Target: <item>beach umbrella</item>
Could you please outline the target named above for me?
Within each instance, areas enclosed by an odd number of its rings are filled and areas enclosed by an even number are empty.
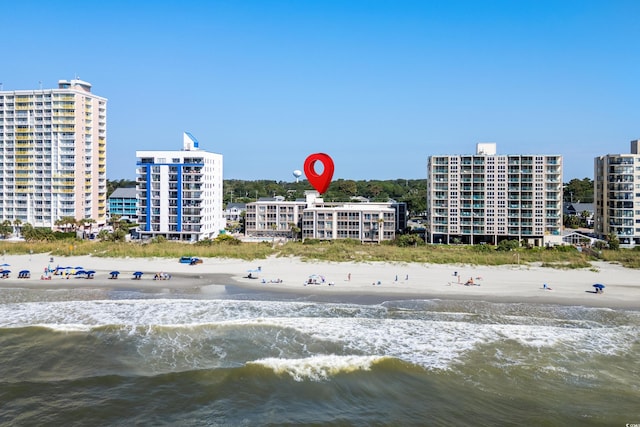
[[[7,263],[2,263],[4,264],[0,264],[0,266],[4,267],[9,266],[11,265]]]
[[[599,290],[601,290],[605,288],[605,285],[601,284],[594,284],[593,287]]]
[[[89,270],[84,272],[87,274],[95,274],[95,271],[93,270]]]
[[[113,271],[109,274],[114,275],[118,275],[121,273],[118,271]]]
[[[21,274],[26,273],[30,273],[30,271],[28,270],[23,270],[19,272]]]

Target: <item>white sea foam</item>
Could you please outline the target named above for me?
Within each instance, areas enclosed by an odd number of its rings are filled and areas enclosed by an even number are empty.
[[[311,357],[298,359],[266,358],[247,363],[250,364],[260,365],[271,369],[277,374],[287,374],[297,381],[309,380],[318,381],[325,380],[340,373],[347,373],[357,371],[368,371],[375,362],[383,359],[383,357],[371,356],[354,356],[319,355]]]
[[[0,328],[38,326],[60,331],[91,331],[106,327],[112,333],[135,340],[142,356],[165,363],[186,363],[191,367],[206,366],[225,358],[225,364],[236,366],[247,361],[247,357],[264,355],[295,360],[326,356],[327,349],[339,357],[394,357],[430,369],[449,369],[454,363],[463,362],[466,354],[482,346],[514,342],[526,348],[545,349],[559,353],[564,350],[587,357],[593,354],[623,354],[639,341],[637,324],[629,326],[604,325],[593,322],[561,318],[556,323],[548,316],[536,323],[523,312],[521,316],[493,314],[496,322],[486,323],[462,311],[460,316],[452,316],[452,311],[443,312],[414,310],[398,319],[381,306],[280,301],[138,299],[134,300],[111,300],[11,303],[0,304]],[[253,344],[251,356],[247,356],[247,347],[241,347],[241,343]]]

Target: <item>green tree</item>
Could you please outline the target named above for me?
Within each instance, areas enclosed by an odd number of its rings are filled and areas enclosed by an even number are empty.
[[[564,185],[563,198],[565,202],[578,203],[576,202],[589,203],[593,203],[594,182],[588,178],[584,178],[581,180],[577,179],[573,179]]]
[[[290,222],[289,225],[291,233],[291,236],[294,241],[298,241],[297,240],[301,231],[300,227],[298,227],[296,223],[292,222]]]
[[[71,216],[67,216],[63,217],[59,218],[61,219],[56,220],[54,224],[58,227],[67,232],[71,231],[75,231],[78,224],[75,218]]]
[[[117,214],[112,214],[114,215],[111,215],[108,221],[109,225],[110,225],[115,228],[120,222],[121,220],[121,215]]]
[[[575,229],[579,228],[581,224],[580,218],[576,215],[565,215],[563,218],[564,225],[568,228]]]
[[[421,246],[425,244],[424,240],[420,236],[416,234],[405,234],[397,237],[396,240],[396,245],[400,247]]]
[[[121,180],[107,180],[107,194],[110,195],[118,188],[135,188],[136,186],[136,182],[137,181],[133,180],[119,179]]]
[[[0,236],[1,236],[6,239],[7,238],[13,233],[13,228],[11,222],[12,221],[6,220],[0,224]]]
[[[355,181],[351,180],[339,180],[334,184],[337,188],[337,190],[349,196],[353,196],[357,195],[357,186]]]
[[[620,248],[620,242],[618,236],[614,233],[609,233],[605,238],[608,244],[610,250],[619,250]]]

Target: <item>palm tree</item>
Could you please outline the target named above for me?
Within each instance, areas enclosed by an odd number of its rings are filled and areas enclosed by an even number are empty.
[[[22,223],[22,221],[18,218],[16,218],[13,222],[15,229],[14,234],[15,232],[16,236],[20,236],[20,227]]]
[[[384,219],[383,217],[379,217],[377,221],[378,221],[378,243],[380,243],[382,239],[384,228]]]
[[[55,225],[60,227],[63,230],[68,232],[69,230],[74,231],[75,231],[77,224],[77,223],[74,217],[70,216],[65,216],[55,221]]]
[[[109,225],[111,225],[115,230],[115,225],[120,222],[121,218],[121,215],[117,214],[113,214],[109,219]]]
[[[272,246],[275,247],[275,239],[276,233],[278,226],[277,224],[273,223],[270,227],[272,230]]]
[[[291,233],[291,235],[294,241],[296,241],[298,237],[301,230],[297,225],[296,223],[290,222],[289,225]]]
[[[92,234],[92,225],[97,222],[92,218],[86,218],[81,220],[83,228],[86,229],[87,223],[89,226],[89,234]]]

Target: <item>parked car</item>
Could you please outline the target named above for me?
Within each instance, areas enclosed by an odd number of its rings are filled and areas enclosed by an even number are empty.
[[[182,256],[179,261],[180,263],[184,263],[192,265],[199,264],[203,263],[203,260],[199,258],[191,256]]]

